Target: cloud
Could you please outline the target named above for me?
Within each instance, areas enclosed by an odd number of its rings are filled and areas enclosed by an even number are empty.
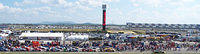
[[[164,0],[129,0],[132,2],[133,6],[137,6],[136,7],[141,4],[147,6],[152,7],[156,7],[154,8],[158,7],[162,7],[160,6],[164,3],[162,1]]]
[[[132,2],[133,6],[138,7],[138,5],[147,7],[158,8],[171,5],[178,6],[183,6],[188,3],[192,3],[196,1],[197,0],[129,0]]]
[[[0,10],[0,13],[4,13],[5,14],[0,14],[0,20],[6,20],[9,24],[9,22],[20,23],[33,23],[45,21],[58,21],[69,20],[81,22],[98,22],[96,21],[102,22],[96,19],[97,18],[101,17],[99,15],[95,15],[99,13],[96,8],[101,6],[101,4],[106,3],[113,2],[117,2],[120,0],[104,0],[106,1],[98,0],[79,0],[75,1],[63,0],[23,0],[20,2],[14,2],[14,7],[1,5],[0,8],[3,10]],[[7,8],[5,10],[5,7],[9,7]],[[2,21],[0,22],[4,22],[6,21]],[[22,19],[24,20],[19,20]]]
[[[50,4],[56,1],[57,0],[40,0],[39,2],[47,4]]]
[[[133,6],[138,7],[140,5],[138,4],[133,4]]]
[[[6,8],[10,8],[8,6],[4,6],[4,5],[0,3],[0,10]]]
[[[38,6],[45,5],[54,6],[54,5],[59,3],[56,1],[60,1],[58,0],[22,0],[22,2],[14,2],[14,5],[18,7],[32,6]]]
[[[58,0],[58,3],[61,4],[65,4],[68,3],[64,0]]]
[[[0,23],[3,22],[28,22],[32,23],[46,21],[55,21],[53,22],[60,21],[67,21],[67,20],[80,22],[84,23],[85,22],[90,22],[101,23],[101,14],[102,14],[101,10],[101,6],[104,2],[110,6],[108,9],[107,13],[108,23],[119,24],[126,24],[124,23],[129,22],[154,23],[191,23],[198,22],[199,18],[199,12],[200,6],[199,4],[195,4],[195,2],[198,3],[198,1],[194,0],[127,0],[122,0],[124,1],[116,0],[78,0],[74,1],[70,0],[23,0],[19,2],[14,2],[13,6],[4,5],[0,3],[0,13],[4,13],[0,15]]]
[[[135,17],[131,17],[129,21],[136,22],[146,22],[163,23],[170,23],[175,24],[182,23],[180,24],[187,23],[196,23],[198,22],[196,20],[200,20],[198,14],[199,16],[200,10],[199,12],[200,6],[200,5],[195,3],[199,2],[200,1],[192,0],[130,0],[133,5],[131,5],[135,7],[135,9],[131,9],[133,10],[129,12],[129,16],[133,16]],[[137,10],[140,9],[142,10]],[[191,20],[194,19],[195,19],[195,20]],[[133,15],[134,14],[136,15]]]
[[[19,8],[15,8],[7,6],[6,6],[0,3],[0,11],[3,12],[7,13],[5,12],[10,13],[21,12],[23,10]]]
[[[181,0],[184,2],[194,2],[196,0]]]
[[[0,9],[3,9],[4,8],[3,4],[0,3]]]
[[[118,2],[121,0],[79,0],[75,1],[63,0],[24,0],[21,2],[15,2],[14,5],[17,6],[21,7],[30,6],[34,6],[38,5],[36,6],[46,5],[50,7],[65,8],[79,9],[89,11],[87,10],[92,10],[94,8],[99,7],[104,3]]]
[[[30,8],[25,8],[13,7],[2,5],[0,2],[0,14],[1,12],[0,17],[0,23],[36,23],[41,22],[49,18],[54,17],[58,17],[58,15],[56,15],[56,12],[52,11],[50,7],[44,7]],[[53,20],[55,20],[54,18]]]
[[[105,3],[118,2],[121,0],[80,0],[77,2],[79,2],[83,5],[91,6],[94,7],[98,7]]]

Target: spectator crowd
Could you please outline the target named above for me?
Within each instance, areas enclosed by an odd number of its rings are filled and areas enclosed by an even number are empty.
[[[64,44],[59,44],[61,43],[54,41],[56,42],[40,43],[38,41],[34,41],[30,42],[31,41],[26,41],[25,43],[21,43],[17,40],[13,40],[9,39],[8,40],[4,40],[0,41],[0,51],[37,51],[50,52],[48,51],[55,52],[114,52],[133,51],[141,51],[139,52],[148,51],[179,51],[183,50],[190,51],[198,51],[200,47],[200,44],[196,42],[192,43],[188,42],[180,43],[182,42],[166,41],[137,41],[119,40],[105,40],[87,41],[69,41]]]

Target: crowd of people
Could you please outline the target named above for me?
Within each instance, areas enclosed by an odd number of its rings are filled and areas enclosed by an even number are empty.
[[[197,42],[192,43],[188,42],[182,42],[184,43],[179,42],[169,41],[137,41],[119,40],[102,40],[84,41],[68,41],[64,44],[59,44],[61,43],[54,41],[56,42],[40,43],[38,41],[34,41],[30,42],[31,41],[26,41],[25,43],[21,43],[17,40],[7,39],[9,40],[4,40],[0,41],[0,51],[37,51],[50,52],[48,51],[55,52],[119,52],[128,51],[132,52],[137,51],[141,52],[146,51],[179,51],[183,50],[190,51],[198,51],[200,47],[200,44]]]
[[[54,42],[49,42],[45,43],[40,41],[41,40],[30,41],[26,40],[25,42],[21,42],[14,37],[5,38],[1,40],[0,41],[0,51],[12,52],[13,51],[26,51],[33,52],[37,51],[46,52],[128,52],[142,52],[149,51],[153,52],[158,51],[199,51],[200,45],[199,41],[189,42],[188,43],[186,38],[189,38],[187,37],[178,37],[178,35],[157,35],[142,36],[140,35],[136,37],[136,36],[128,34],[116,34],[92,33],[76,33],[74,34],[86,35],[101,37],[97,41],[97,38],[95,37],[94,39],[82,40],[66,40],[65,43],[62,43],[57,40],[52,41]],[[151,37],[156,37],[158,36],[159,39],[155,38],[147,38],[149,37],[153,36]],[[73,34],[73,33],[66,33],[66,36]],[[102,37],[102,40],[101,38]],[[136,38],[133,38],[134,37]],[[180,39],[182,40],[179,40]]]

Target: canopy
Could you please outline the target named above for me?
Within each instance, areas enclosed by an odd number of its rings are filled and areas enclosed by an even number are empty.
[[[64,34],[62,33],[23,33],[19,36],[22,37],[64,37]]]
[[[76,35],[71,35],[65,38],[68,39],[72,39],[70,40],[75,39],[88,39],[89,37],[89,35],[84,35],[74,34]]]
[[[143,37],[149,37],[149,35],[131,35],[126,37],[131,38]]]

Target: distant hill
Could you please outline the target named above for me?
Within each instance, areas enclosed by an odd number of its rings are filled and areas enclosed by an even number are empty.
[[[38,24],[48,24],[61,25],[100,25],[102,24],[89,23],[90,22],[84,23],[80,23],[69,21],[56,22],[47,22],[49,21],[45,22],[37,23]],[[106,24],[109,25],[117,25],[115,24]]]
[[[98,24],[90,23],[80,23],[78,24],[90,25],[96,25]]]
[[[3,23],[6,24],[24,24],[37,25],[43,24],[52,25],[102,25],[100,24],[92,23],[86,22],[88,23],[79,23],[71,21],[66,21],[56,22],[44,21],[45,22],[33,23]],[[109,25],[117,25],[115,24],[106,24]]]
[[[39,24],[51,24],[60,25],[65,24],[63,25],[74,24],[78,24],[76,23],[71,21],[67,21],[57,22],[51,22],[45,21],[47,22],[36,23]]]

